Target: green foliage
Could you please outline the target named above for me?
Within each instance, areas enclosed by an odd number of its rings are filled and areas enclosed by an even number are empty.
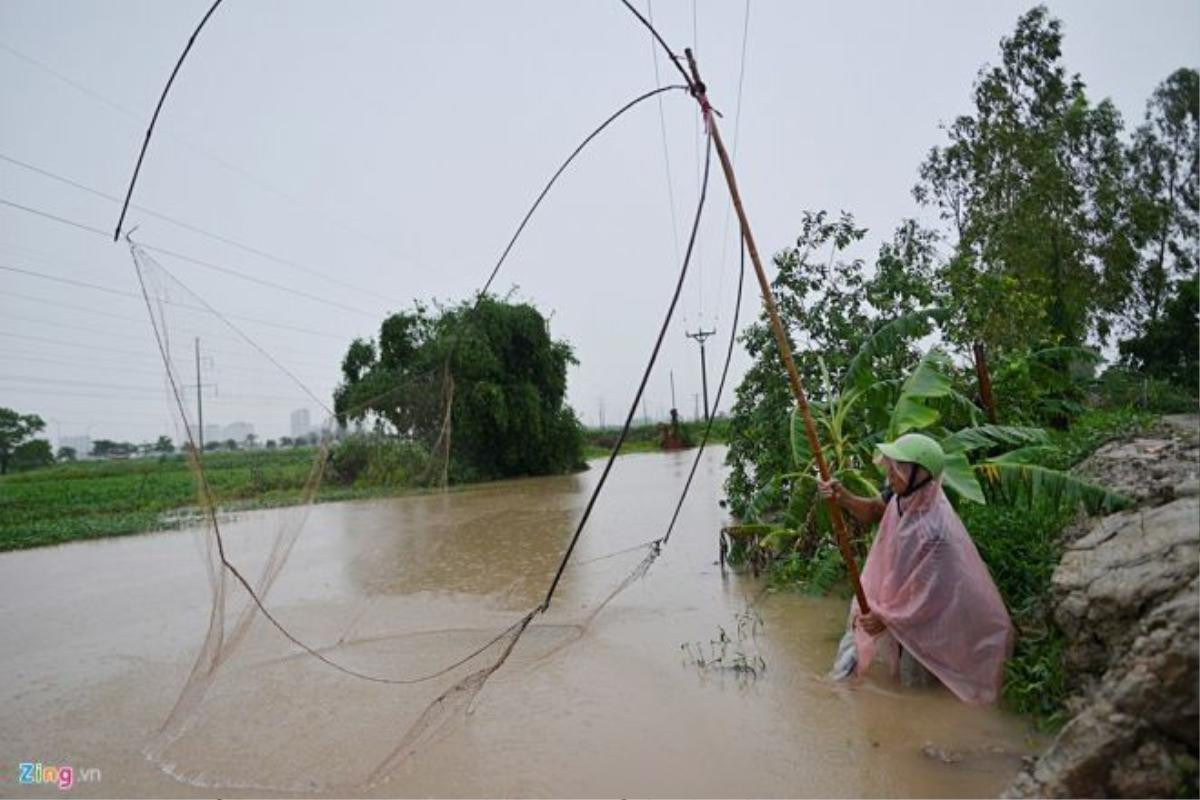
[[[631,426],[621,449],[622,454],[661,451],[662,429],[666,423],[645,423]],[[584,429],[584,459],[591,460],[609,455],[620,434],[620,428],[616,427]],[[690,447],[699,444],[704,434],[706,424],[702,419],[688,422],[680,422],[681,439]],[[708,441],[709,445],[729,442],[730,419],[725,416],[718,416],[713,421]]]
[[[1062,554],[1061,530],[1076,518],[1073,512],[1048,500],[1020,506],[997,504],[963,506],[959,512],[1011,613],[1018,632],[1014,656],[1008,661],[1004,690],[1004,703],[1015,711],[1032,714],[1040,726],[1053,729],[1065,720],[1065,701],[1068,691],[1063,656],[1064,639],[1053,620],[1049,608],[1051,578]],[[1062,470],[1075,464],[1109,440],[1141,431],[1152,419],[1151,415],[1126,409],[1090,410],[1075,418],[1069,431],[1051,434],[1055,446],[1042,452],[1048,465]]]
[[[921,203],[936,206],[955,234],[954,253],[937,274],[956,311],[947,329],[950,340],[963,347],[982,341],[992,353],[1028,346],[1033,340],[1080,344],[1092,333],[1106,335],[1109,316],[1118,308],[1126,292],[1128,268],[1136,256],[1130,204],[1125,187],[1126,160],[1119,136],[1123,123],[1109,100],[1092,106],[1079,76],[1069,76],[1062,64],[1062,24],[1039,6],[1021,16],[1012,35],[1001,40],[1001,63],[981,70],[974,86],[974,110],[946,127],[948,144],[933,148],[920,170],[921,181],[913,192]]]
[[[345,485],[395,487],[411,486],[428,471],[429,455],[415,443],[392,437],[373,434],[356,434],[343,439],[330,453],[331,477]]]
[[[1192,274],[1173,283],[1173,293],[1163,301],[1161,312],[1146,321],[1139,335],[1120,343],[1120,350],[1124,362],[1148,377],[1168,382],[1189,393],[1194,401],[1200,394],[1200,317],[1197,312],[1200,305],[1200,274]]]
[[[343,382],[334,395],[339,421],[362,421],[372,416],[377,426],[434,452],[445,427],[445,403],[450,402],[450,474],[456,481],[557,473],[577,468],[582,462],[582,430],[573,412],[565,403],[567,367],[576,362],[568,344],[550,338],[546,319],[531,304],[517,304],[487,296],[474,303],[432,309],[417,303],[411,311],[394,314],[383,322],[376,342],[353,341],[343,361]]]
[[[22,415],[11,409],[0,407],[0,475],[7,473],[11,462],[18,448],[34,435],[44,429],[45,425],[44,421],[36,415]]]
[[[13,452],[11,459],[11,466],[14,471],[25,471],[45,467],[54,464],[54,457],[52,447],[46,439],[30,439],[17,446]]]
[[[1197,394],[1168,381],[1148,377],[1143,374],[1121,367],[1110,367],[1098,379],[1095,390],[1101,405],[1112,408],[1136,408],[1160,414],[1197,412]]]
[[[159,458],[65,463],[38,470],[10,474],[0,480],[0,550],[41,546],[65,541],[153,531],[201,523],[196,508],[195,476],[184,455],[165,455]],[[314,466],[315,448],[290,448],[286,449],[208,453],[203,456],[206,475],[222,510],[290,505],[301,501]],[[404,489],[388,482],[381,476],[378,483],[365,481],[349,487],[333,480],[322,483],[316,496],[317,502],[393,494]]]
[[[1132,205],[1139,259],[1132,273],[1125,311],[1136,338],[1147,334],[1150,326],[1159,321],[1167,303],[1173,279],[1191,276],[1196,270],[1196,242],[1200,220],[1200,128],[1200,76],[1195,69],[1181,68],[1162,82],[1148,101],[1143,124],[1136,131],[1128,155],[1131,174]]]
[[[1032,349],[1010,350],[1004,357],[994,360],[991,366],[994,394],[1002,400],[1000,413],[1006,421],[1064,428],[1070,419],[1083,411],[1089,390],[1094,380],[1094,371],[1101,358],[1097,351],[1090,348],[1066,346],[1051,346]]]
[[[927,274],[932,255],[932,236],[907,220],[881,249],[874,278],[867,280],[862,260],[849,257],[849,250],[866,235],[849,213],[831,221],[825,211],[805,212],[797,242],[773,257],[777,273],[772,285],[785,329],[804,331],[805,339],[795,351],[796,365],[814,406],[828,401],[848,370],[869,384],[878,369],[895,374],[915,364],[918,357],[906,341],[929,332],[940,311],[924,308],[930,298]],[[733,513],[744,516],[749,499],[774,475],[793,472],[792,443],[796,441],[788,422],[794,403],[765,312],[742,333],[742,342],[753,361],[736,391],[730,422],[727,491]],[[900,313],[895,319],[877,319],[871,315],[882,306]]]

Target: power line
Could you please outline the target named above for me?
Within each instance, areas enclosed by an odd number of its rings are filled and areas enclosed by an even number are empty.
[[[736,105],[732,146],[731,162],[735,164],[740,142],[740,123],[746,62],[748,35],[750,15],[750,0],[745,0],[745,8]],[[727,260],[727,249],[732,211],[732,205],[726,208],[723,232],[718,285],[717,305],[718,313],[723,297],[723,289]]]
[[[155,357],[153,353],[136,351],[96,344],[90,342],[70,341],[7,331],[0,331],[0,336],[44,343],[87,350],[103,351],[145,358],[150,357]],[[214,350],[209,347],[209,352],[223,356],[243,357],[247,354],[221,350]],[[323,366],[314,362],[307,362],[307,365],[319,368]],[[226,366],[218,366],[219,369],[230,368]]]
[[[57,301],[0,288],[0,295],[7,296],[69,310],[102,316],[109,318],[132,322],[142,325],[145,321],[144,317],[137,317],[119,314],[94,308]],[[236,342],[241,341],[232,337],[184,326],[171,326],[176,330],[189,333],[203,333],[206,338],[214,338],[223,341]]]
[[[11,383],[98,389],[139,394],[163,394],[165,389],[126,384],[112,384],[100,382],[40,378],[32,376],[0,376],[0,383]],[[228,394],[217,394],[213,399],[219,400],[281,400],[293,402],[305,399],[300,395]]]
[[[356,237],[393,256],[399,255],[389,245],[362,231],[330,218],[327,212],[320,211],[298,196],[280,189],[256,176],[244,168],[225,159],[209,150],[186,139],[173,134],[169,130],[160,134],[174,141],[195,153],[206,158],[249,183],[288,202],[323,222]],[[135,111],[0,40],[0,49],[93,99],[139,126],[145,121],[144,113]]]
[[[126,238],[147,309],[150,314],[150,319],[160,351],[164,348],[158,325],[153,315],[142,267],[142,260],[146,260],[209,310],[231,330],[240,337],[293,382],[315,402],[332,417],[335,412],[310,390],[305,383],[271,354],[226,317],[219,312],[202,297],[192,290],[172,273],[146,253],[144,248],[127,235]]]
[[[374,318],[379,316],[358,308],[324,298],[293,288],[259,278],[201,259],[145,243],[140,243],[143,248],[157,252],[200,266],[207,268],[269,288],[295,295],[322,304]],[[108,233],[97,228],[2,198],[0,203],[20,210],[108,238]]]
[[[107,233],[101,229],[71,220],[54,214],[17,203],[0,197],[0,204],[14,208],[82,230],[103,236],[107,238]]]
[[[343,288],[370,296],[376,299],[380,297],[378,290],[362,288],[329,276],[327,272],[238,241],[135,203],[130,203],[131,208],[189,231],[228,245],[273,262],[291,267]],[[121,198],[64,176],[4,154],[0,153],[1,160],[114,203],[121,203]],[[401,301],[391,298],[395,302]]]
[[[6,352],[0,357],[0,361],[15,360],[43,363],[79,368],[93,368],[111,371],[118,366],[120,372],[135,372],[152,375],[162,375],[163,371],[160,363],[156,366],[131,364],[128,358],[117,360],[98,359],[91,357],[85,360],[75,360],[50,357],[42,354]],[[249,373],[261,377],[263,373],[261,366],[222,363],[214,363],[211,369],[219,374],[226,371]],[[224,356],[226,351],[214,351],[209,347],[208,352]],[[151,354],[146,354],[159,362],[158,356]],[[327,374],[319,377],[323,379],[329,378]]]
[[[673,190],[673,182],[670,164],[668,141],[663,100],[661,95],[657,98],[665,171],[671,221],[671,229],[675,252],[676,262],[681,258],[676,209],[676,203]],[[658,52],[652,36],[650,42],[655,81],[655,85],[661,85],[661,78],[658,63]],[[649,19],[653,21],[652,0],[647,0],[647,11]]]
[[[279,284],[249,275],[215,263],[184,254],[165,248],[142,242],[137,243],[144,249],[233,276],[266,287],[289,293],[313,301],[372,318],[376,319],[381,315],[331,300],[297,289]]]
[[[45,280],[103,292],[117,296],[139,299],[134,293],[75,279],[52,275],[32,270],[0,264],[0,270],[21,274]],[[345,341],[346,337],[331,333],[315,331],[244,315],[226,314],[228,317],[298,333]],[[164,299],[163,303],[171,306],[212,315],[211,309]]]

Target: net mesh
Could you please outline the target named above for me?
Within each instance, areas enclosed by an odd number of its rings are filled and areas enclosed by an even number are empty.
[[[144,747],[144,755],[177,780],[206,788],[270,792],[293,791],[356,792],[384,783],[465,716],[489,679],[500,667],[528,668],[576,641],[611,600],[646,574],[661,549],[652,541],[587,560],[586,576],[572,565],[563,574],[564,608],[543,609],[537,602],[554,574],[577,508],[529,511],[530,530],[509,545],[529,568],[507,586],[488,584],[485,553],[473,551],[471,532],[481,530],[498,496],[481,489],[477,503],[455,503],[454,492],[417,495],[412,503],[421,514],[387,536],[398,550],[390,560],[372,551],[353,555],[354,563],[316,567],[317,578],[342,569],[355,572],[355,592],[312,590],[313,564],[285,570],[302,534],[317,544],[332,536],[355,537],[357,533],[316,501],[354,495],[354,486],[342,486],[338,458],[332,457],[334,420],[321,396],[143,249],[131,242],[131,252],[165,372],[165,388],[178,439],[184,442],[197,496],[198,524],[192,527],[208,588],[206,622],[198,651],[168,716]],[[382,391],[403,404],[408,424],[367,416],[365,425],[407,441],[424,456],[408,479],[416,486],[445,487],[449,477],[455,384],[446,367],[399,377]],[[195,394],[201,391],[208,420],[223,420],[247,405],[317,403],[330,415],[313,448],[269,454],[262,443],[237,466],[207,438],[203,450]],[[204,371],[219,378],[215,393],[191,373],[195,337],[222,345]],[[243,513],[247,480],[255,493],[289,505],[251,515]],[[454,592],[459,583],[488,592],[485,607]],[[349,753],[333,731],[369,730]],[[394,566],[404,574],[404,593],[393,592]]]

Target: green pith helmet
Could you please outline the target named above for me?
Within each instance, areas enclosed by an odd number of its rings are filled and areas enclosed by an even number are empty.
[[[877,445],[879,452],[894,461],[915,463],[925,468],[935,480],[940,476],[944,470],[945,456],[939,443],[927,435],[917,433],[908,433],[890,443]]]

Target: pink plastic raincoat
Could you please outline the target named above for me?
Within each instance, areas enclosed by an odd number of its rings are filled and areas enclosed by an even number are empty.
[[[1000,594],[967,531],[942,490],[940,482],[932,482],[902,501],[905,509],[901,515],[896,498],[890,501],[861,575],[869,606],[888,628],[875,638],[854,625],[858,675],[863,673],[871,663],[878,647],[889,655],[893,675],[899,672],[899,647],[903,647],[964,702],[982,704],[996,701],[1002,683],[1004,662],[1011,652],[1014,631]],[[857,603],[851,605],[857,615]]]

